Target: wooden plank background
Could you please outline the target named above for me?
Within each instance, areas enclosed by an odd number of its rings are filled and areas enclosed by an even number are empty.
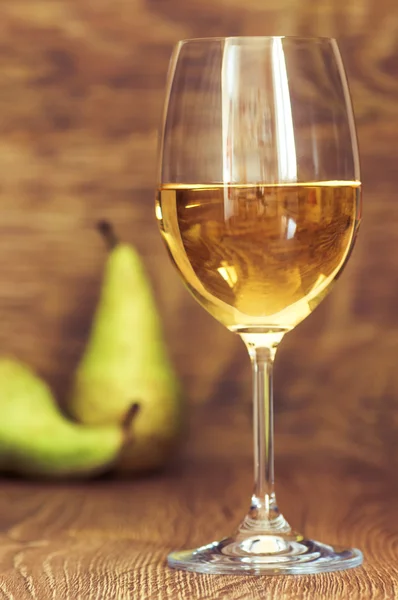
[[[153,282],[171,353],[186,387],[187,401],[199,407],[231,405],[231,424],[249,414],[250,370],[242,343],[209,316],[190,298],[172,267],[162,245],[153,214],[157,130],[161,112],[167,66],[173,44],[181,38],[201,36],[287,34],[337,36],[348,69],[358,126],[364,185],[364,220],[354,255],[331,296],[282,343],[276,366],[277,422],[281,453],[287,436],[298,450],[305,444],[387,466],[398,461],[393,450],[398,430],[398,205],[396,200],[398,119],[398,6],[396,0],[271,0],[129,0],[6,0],[0,3],[0,351],[25,359],[49,379],[62,403],[74,367],[83,348],[98,294],[105,252],[94,225],[100,217],[112,220],[123,239],[134,242],[141,252]]]

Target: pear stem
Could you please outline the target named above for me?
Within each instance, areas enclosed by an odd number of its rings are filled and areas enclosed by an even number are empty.
[[[123,418],[121,425],[122,425],[122,429],[124,433],[126,441],[131,437],[131,425],[138,412],[140,411],[140,405],[138,402],[134,402],[129,408]]]
[[[111,223],[105,220],[98,221],[97,227],[99,231],[103,237],[107,245],[109,250],[111,250],[119,244],[119,240],[115,232]]]

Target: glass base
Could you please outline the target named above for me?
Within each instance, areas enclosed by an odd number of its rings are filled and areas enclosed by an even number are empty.
[[[315,541],[299,539],[288,541],[276,535],[257,535],[241,539],[228,538],[193,550],[179,551],[171,553],[168,557],[168,565],[173,568],[202,573],[240,575],[238,574],[259,575],[300,574],[311,574],[349,569],[361,565],[363,560],[362,553],[356,549],[335,549],[330,546]]]

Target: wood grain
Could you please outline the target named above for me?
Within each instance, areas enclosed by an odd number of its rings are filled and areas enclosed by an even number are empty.
[[[277,464],[279,501],[284,511],[296,528],[317,539],[340,545],[356,545],[365,552],[364,566],[352,571],[314,576],[288,577],[235,577],[186,574],[168,569],[164,561],[169,550],[204,543],[229,533],[242,517],[248,505],[252,482],[251,462],[245,449],[249,436],[248,428],[228,425],[228,413],[217,414],[218,451],[214,442],[211,453],[193,439],[189,458],[169,472],[152,478],[133,481],[100,480],[85,484],[51,484],[2,480],[0,494],[0,598],[7,600],[104,600],[161,600],[282,599],[368,600],[395,599],[398,594],[398,572],[397,561],[398,531],[395,517],[398,489],[395,479],[386,471],[355,459],[343,459],[321,452],[279,454]]]
[[[13,354],[33,364],[51,382],[61,402],[85,342],[98,293],[105,251],[95,231],[95,220],[105,217],[113,221],[122,238],[134,242],[141,252],[153,282],[171,352],[192,404],[218,398],[220,379],[239,382],[248,376],[248,366],[238,340],[210,318],[188,295],[171,265],[161,243],[153,215],[157,131],[161,112],[168,61],[173,44],[183,37],[210,35],[269,34],[332,35],[338,37],[348,71],[357,118],[363,166],[365,217],[357,248],[335,292],[314,315],[287,339],[279,360],[289,382],[298,371],[308,383],[315,367],[347,378],[345,392],[354,407],[373,378],[372,370],[360,368],[370,349],[377,358],[377,378],[395,394],[398,387],[398,372],[389,358],[397,346],[396,280],[398,271],[396,255],[398,208],[393,197],[398,180],[395,151],[398,131],[398,53],[395,33],[398,20],[396,0],[326,0],[314,6],[312,0],[271,2],[207,0],[200,1],[170,0],[97,1],[83,0],[16,0],[1,3],[0,88],[0,198],[3,215],[0,224],[0,344],[3,353]],[[345,405],[332,376],[329,388],[335,407]],[[347,355],[357,357],[350,376],[343,374]],[[308,397],[319,392],[315,385]]]

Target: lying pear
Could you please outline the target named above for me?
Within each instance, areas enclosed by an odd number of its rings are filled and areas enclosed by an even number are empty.
[[[117,458],[125,439],[125,433],[122,426],[112,425],[97,427],[88,427],[73,423],[64,418],[60,412],[49,388],[29,367],[9,358],[0,358],[0,469],[4,472],[10,472],[22,475],[51,477],[84,476],[93,475],[108,470]]]
[[[119,469],[126,471],[143,471],[156,469],[164,464],[175,449],[181,427],[181,404],[179,384],[168,358],[163,338],[160,320],[149,283],[140,256],[131,245],[119,243],[109,223],[101,222],[98,227],[111,247],[105,269],[100,298],[93,322],[90,338],[76,373],[70,398],[70,411],[76,419],[83,423],[92,425],[118,423],[132,402],[138,403],[140,409],[132,425],[133,429],[132,442],[124,447],[118,461]]]

